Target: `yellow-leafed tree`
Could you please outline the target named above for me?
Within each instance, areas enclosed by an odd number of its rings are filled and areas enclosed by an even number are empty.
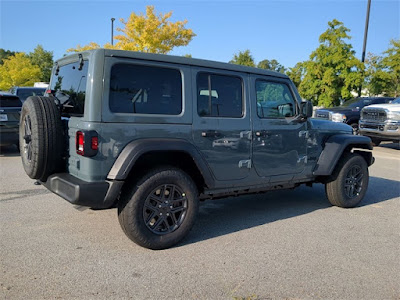
[[[71,48],[67,49],[67,52],[78,52],[100,48],[100,47],[97,43],[91,42],[87,45],[83,46],[81,46],[78,44],[76,48]]]
[[[13,86],[33,86],[35,82],[40,81],[41,74],[41,70],[37,65],[33,65],[30,59],[23,53],[16,53],[15,55],[7,58],[3,60],[3,65],[0,65],[0,90],[7,90]]]
[[[192,29],[184,28],[188,20],[173,22],[169,20],[172,16],[172,12],[156,14],[154,6],[146,6],[146,15],[132,12],[127,20],[119,19],[126,27],[116,29],[123,34],[113,37],[117,42],[113,46],[108,42],[103,48],[110,48],[114,49],[166,54],[171,51],[174,47],[184,46],[188,45],[195,35]],[[92,49],[99,48],[98,44],[92,42],[86,46],[68,49],[68,52],[75,52]]]

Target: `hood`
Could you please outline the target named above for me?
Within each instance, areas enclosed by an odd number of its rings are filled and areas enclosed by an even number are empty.
[[[311,120],[310,118],[312,129],[316,130],[320,132],[340,133],[345,134],[352,134],[353,132],[352,127],[344,123],[334,122],[326,120],[314,119],[312,118]]]
[[[378,108],[383,109],[384,109],[395,112],[400,112],[400,104],[373,104],[375,105],[371,105],[364,108],[363,110],[374,109]]]

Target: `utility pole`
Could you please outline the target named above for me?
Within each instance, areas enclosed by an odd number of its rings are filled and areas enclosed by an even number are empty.
[[[111,18],[111,45],[113,45],[113,24],[115,20],[115,18]]]
[[[370,12],[371,0],[368,0],[367,9],[366,19],[364,35],[363,49],[362,56],[362,61],[364,64],[365,58],[366,47],[368,31],[369,21]]]
[[[363,48],[361,61],[364,65],[365,60],[365,56],[367,39],[368,32],[369,20],[370,12],[371,0],[368,0],[367,9],[367,10],[364,35]],[[361,96],[362,85],[361,87],[360,85],[359,92],[359,96]]]

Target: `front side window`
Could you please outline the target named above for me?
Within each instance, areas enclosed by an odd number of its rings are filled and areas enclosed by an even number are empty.
[[[197,107],[199,116],[206,117],[228,117],[239,118],[243,116],[242,82],[240,78],[231,76],[211,74],[207,73],[199,73],[197,77]]]
[[[79,62],[69,64],[59,67],[53,77],[50,88],[55,96],[61,103],[63,106],[63,113],[66,114],[76,116],[82,116],[84,112],[84,108],[86,91],[86,85],[88,73],[88,61],[83,61],[83,66],[80,66]]]
[[[257,80],[256,83],[257,107],[257,113],[260,118],[283,118],[292,117],[295,115],[296,107],[296,103],[292,94],[289,88],[286,84],[282,83],[262,80]]]
[[[158,67],[129,64],[115,64],[111,70],[110,92],[109,101],[109,107],[112,112],[119,113],[156,114],[179,115],[182,111],[182,82],[180,70]]]

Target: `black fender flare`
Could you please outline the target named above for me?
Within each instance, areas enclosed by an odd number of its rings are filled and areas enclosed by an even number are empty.
[[[363,136],[344,134],[336,135],[330,137],[326,142],[313,172],[313,175],[320,176],[331,175],[336,165],[343,153],[345,149],[349,147],[354,148],[359,148],[367,150],[372,150],[373,148],[371,140],[369,137]],[[371,165],[373,162],[372,152],[367,152],[368,155],[365,155],[366,160],[368,165]]]
[[[194,145],[187,141],[182,139],[173,139],[151,138],[149,139],[139,139],[128,143],[119,155],[113,166],[108,174],[107,179],[110,180],[125,180],[138,159],[144,154],[149,152],[166,151],[178,151],[187,153],[192,157],[195,164],[203,177],[205,184],[209,187],[214,187],[214,180],[212,174],[203,158],[194,146]]]

